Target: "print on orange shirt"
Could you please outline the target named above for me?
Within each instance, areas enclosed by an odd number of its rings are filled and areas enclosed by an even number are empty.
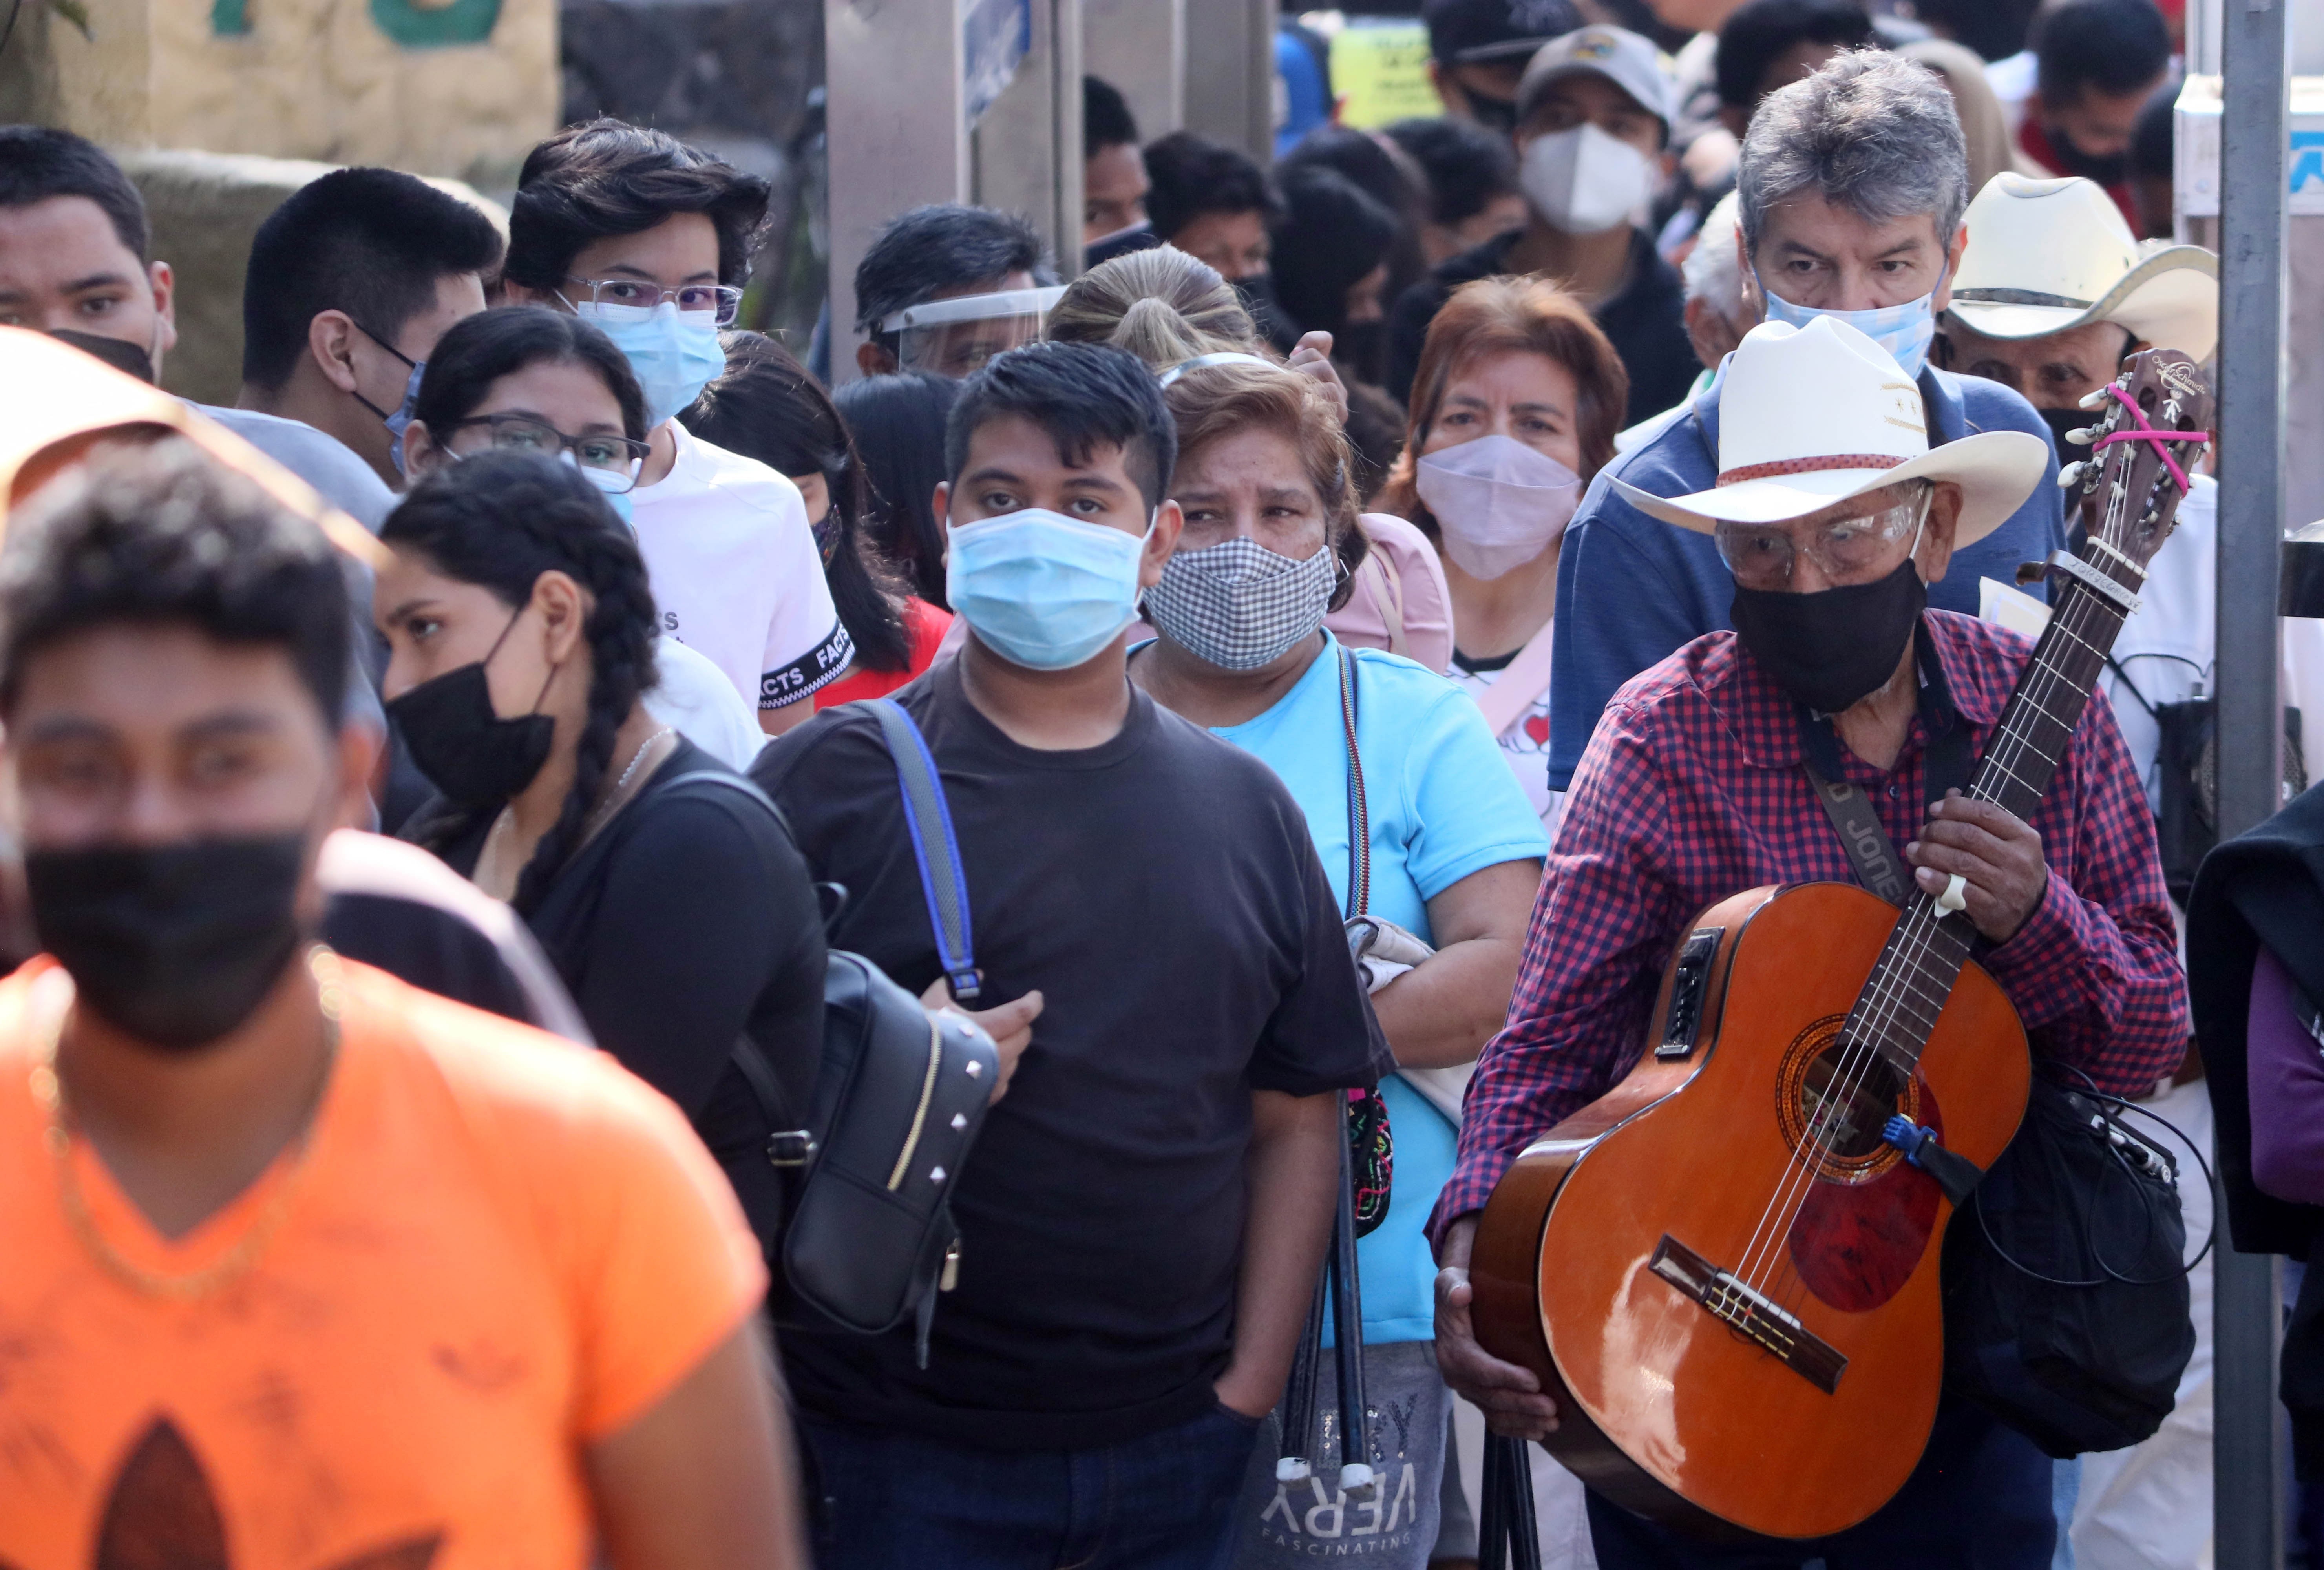
[[[106,1498],[96,1546],[94,1570],[152,1570],[157,1565],[177,1570],[232,1570],[221,1515],[200,1463],[172,1423],[158,1417],[120,1466]],[[390,1545],[341,1562],[327,1570],[429,1570],[442,1537],[432,1533]],[[18,1570],[2,1561],[0,1570]]]
[[[676,1107],[604,1054],[423,993],[348,960],[341,1050],[301,1162],[283,1158],[220,1211],[175,1240],[155,1230],[84,1139],[65,1155],[96,1233],[131,1272],[109,1271],[68,1221],[62,1164],[44,1144],[45,1116],[31,1093],[27,995],[52,962],[37,960],[0,984],[0,1570],[587,1570],[594,1544],[586,1451],[644,1413],[754,1313],[764,1295],[764,1265],[726,1180]],[[187,1279],[232,1251],[272,1209],[282,1218],[248,1269],[197,1298],[157,1294],[129,1284],[139,1276]]]

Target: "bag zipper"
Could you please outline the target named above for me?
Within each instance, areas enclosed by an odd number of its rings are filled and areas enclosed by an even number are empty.
[[[889,1191],[897,1191],[910,1164],[922,1132],[942,1058],[941,1036],[936,1019],[931,1015],[928,1021],[930,1041],[930,1054],[918,1106],[906,1140],[887,1185]]]

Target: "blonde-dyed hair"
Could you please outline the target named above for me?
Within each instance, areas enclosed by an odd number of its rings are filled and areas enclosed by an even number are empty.
[[[1163,392],[1179,436],[1178,467],[1184,471],[1191,455],[1211,442],[1251,429],[1268,430],[1288,440],[1299,454],[1305,476],[1323,506],[1326,546],[1340,559],[1341,578],[1329,604],[1333,611],[1343,606],[1352,592],[1356,571],[1369,553],[1369,540],[1359,522],[1360,503],[1349,446],[1336,406],[1312,379],[1292,371],[1237,363],[1200,368],[1185,373]]]
[[[1573,296],[1540,278],[1500,276],[1473,281],[1455,290],[1429,327],[1415,375],[1405,447],[1374,502],[1377,510],[1406,518],[1433,536],[1436,522],[1416,492],[1416,463],[1454,376],[1487,358],[1510,353],[1539,353],[1563,366],[1576,381],[1579,397],[1575,418],[1584,485],[1612,458],[1628,394],[1628,378],[1618,354],[1585,307]]]
[[[1114,258],[1084,274],[1068,287],[1047,317],[1045,335],[1054,341],[1108,344],[1130,351],[1159,371],[1201,354],[1229,352],[1259,353],[1262,340],[1230,284],[1213,268],[1185,252],[1165,245]]]

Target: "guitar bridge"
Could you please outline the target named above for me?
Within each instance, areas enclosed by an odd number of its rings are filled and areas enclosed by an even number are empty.
[[[1806,1329],[1797,1317],[1665,1234],[1649,1262],[1649,1269],[1739,1335],[1760,1346],[1828,1394],[1834,1392],[1848,1360],[1831,1345]]]

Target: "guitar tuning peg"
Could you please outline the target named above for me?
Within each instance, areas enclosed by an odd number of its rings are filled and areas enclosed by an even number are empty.
[[[2109,391],[2108,388],[2101,388],[2078,400],[2078,407],[2084,409],[2094,409],[2103,407],[2108,400]]]
[[[2084,471],[2088,465],[2083,462],[2078,461],[2063,466],[2058,473],[2057,483],[2061,489],[2071,489],[2080,482]]]
[[[2089,445],[2096,438],[2096,427],[2083,427],[2069,430],[2065,435],[2065,440],[2071,444],[2080,445]]]

